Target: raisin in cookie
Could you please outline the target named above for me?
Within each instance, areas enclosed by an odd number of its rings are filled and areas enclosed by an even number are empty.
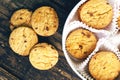
[[[36,45],[31,49],[29,57],[30,62],[34,68],[35,66],[36,69],[43,70],[47,70],[53,67],[54,65],[55,67],[55,65],[58,61],[58,53],[56,49],[51,45],[47,43],[40,43]]]
[[[89,1],[88,1],[81,6],[80,7],[78,10],[78,14],[81,21],[85,23],[89,26],[97,29],[102,29],[106,27],[111,23],[113,16],[113,11],[112,6],[107,3],[108,2],[101,0],[103,1],[99,0],[91,0]]]
[[[120,69],[120,62],[115,54],[111,52],[107,51],[99,51],[101,52],[97,52],[91,59],[89,63],[89,69],[90,73],[93,77],[94,78],[97,80],[113,80],[119,75]]]
[[[9,40],[9,42],[10,46],[13,51],[20,55],[25,56],[29,55],[29,52],[32,47],[38,42],[38,38],[36,34],[31,28],[25,27],[19,27],[15,29],[15,31],[14,29],[10,35]]]
[[[22,26],[31,26],[31,20],[32,12],[27,9],[22,9],[15,11],[11,17],[10,22],[10,28],[12,31],[15,27]]]
[[[58,19],[58,17],[56,11],[52,8],[47,6],[43,6],[34,11],[33,15],[32,16],[32,23],[31,21],[32,25],[32,26],[36,33],[42,36],[48,36],[52,35],[57,31],[59,22]]]
[[[73,30],[68,36],[66,40],[66,48],[67,50],[70,54],[71,55],[75,58],[79,59],[83,59],[87,57],[95,48],[96,47],[97,39],[95,35],[91,32],[85,29],[79,28],[80,29]]]

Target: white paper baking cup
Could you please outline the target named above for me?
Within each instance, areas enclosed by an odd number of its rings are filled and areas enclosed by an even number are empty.
[[[83,62],[88,62],[89,60],[89,58],[88,58],[84,61],[77,61],[73,59],[74,58],[70,56],[69,53],[68,54],[65,46],[65,42],[68,35],[74,30],[79,28],[83,28],[89,30],[90,31],[97,37],[98,41],[96,47],[96,49],[90,54],[93,54],[89,56],[89,57],[93,55],[95,51],[98,51],[98,48],[100,45],[104,40],[103,41],[104,37],[110,36],[108,35],[111,35],[108,31],[104,30],[99,30],[91,28],[90,28],[85,24],[82,23],[82,22],[76,21],[74,21],[70,23],[65,27],[67,28],[64,28],[65,30],[63,37],[63,45],[62,43],[63,47],[63,50],[66,58],[68,62],[77,75],[81,77],[82,74],[84,76],[83,80],[84,79],[86,78],[91,80],[93,78],[88,75],[86,75],[88,74],[84,72],[85,71],[84,67],[86,66],[84,65],[80,65],[83,63],[84,64]],[[79,71],[78,69],[81,67],[81,68]],[[86,63],[85,64],[88,65]],[[83,68],[83,71],[82,70]]]
[[[116,28],[117,26],[113,23],[117,21],[113,19],[116,19],[117,15],[116,15],[118,11],[117,7],[116,9],[117,5],[116,6],[117,1],[115,0],[107,0],[109,4],[113,7],[113,18],[111,23],[105,28],[103,29],[111,32],[116,32]],[[64,26],[65,26],[69,23],[75,20],[77,21],[78,20],[79,21],[78,15],[77,11],[79,7],[87,1],[88,0],[81,0],[73,9],[69,15],[66,21]]]
[[[109,31],[113,34],[117,32],[118,30],[117,19],[119,15],[118,12],[119,14],[119,9],[117,7],[119,6],[116,5],[116,0],[115,1],[114,1],[114,0],[108,0],[111,2],[113,2],[113,1],[115,2],[113,3],[115,4],[112,3],[113,9],[113,17],[112,21],[109,26],[104,29],[108,31]]]
[[[89,72],[88,67],[89,62],[93,55],[94,55],[99,51],[108,51],[112,52],[120,59],[119,53],[117,47],[116,47],[108,41],[107,43],[107,38],[105,38],[100,41],[99,42],[97,47],[95,51],[88,56],[88,58],[79,65],[79,69],[78,67],[77,70],[80,74],[81,72],[82,77],[83,75],[85,79],[86,78],[88,80],[94,79],[90,76]]]
[[[84,23],[79,21],[79,20],[78,16],[77,11],[79,7],[80,6],[86,2],[88,0],[81,0],[72,10],[69,15],[65,23],[62,36],[62,48],[66,59],[69,64],[75,73],[83,80],[93,80],[92,76],[90,76],[88,70],[87,71],[88,63],[91,57],[95,54],[96,54],[97,51],[101,50],[105,50],[114,52],[118,57],[120,60],[120,41],[118,41],[120,37],[118,33],[118,26],[116,22],[117,22],[117,19],[119,15],[118,16],[120,5],[120,1],[118,0],[107,0],[108,2],[113,8],[114,13],[112,21],[109,26],[108,26],[104,29],[102,29],[98,30],[91,27],[89,27]],[[66,39],[69,33],[74,30],[78,28],[84,28],[92,32],[97,36],[98,40],[95,50],[83,61],[77,61],[71,58],[72,57],[68,54],[66,50],[65,43]],[[119,77],[118,80],[120,79]]]

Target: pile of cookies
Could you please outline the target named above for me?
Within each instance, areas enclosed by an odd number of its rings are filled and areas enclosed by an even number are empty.
[[[45,42],[42,43],[38,41],[38,36],[48,37],[52,35],[57,31],[59,24],[58,16],[56,12],[52,7],[46,6],[41,6],[41,7],[37,9],[33,12],[28,10],[29,9],[20,9],[14,12],[12,16],[11,15],[10,24],[10,28],[12,32],[11,33],[9,39],[9,44],[12,50],[16,53],[22,56],[28,56],[29,54],[29,58],[30,62],[34,68],[41,70],[47,70],[53,67],[58,61],[58,53],[54,46]]]
[[[113,80],[118,79],[120,71],[120,49],[119,47],[120,43],[119,39],[120,37],[119,30],[120,28],[118,27],[120,22],[119,21],[118,15],[119,9],[115,8],[119,5],[115,5],[116,3],[115,1],[109,0],[81,0],[75,7],[71,12],[65,24],[63,34],[63,45],[62,43],[64,53],[67,60],[70,65],[75,72],[80,78],[88,80]]]

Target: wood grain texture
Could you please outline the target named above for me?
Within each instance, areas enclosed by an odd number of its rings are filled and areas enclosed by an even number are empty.
[[[11,74],[7,71],[1,67],[0,68],[0,80],[19,80],[19,79]]]
[[[62,32],[65,21],[68,15],[71,10],[79,1],[80,0],[0,0],[0,80],[80,80],[80,79],[72,70],[68,64],[66,60],[62,51]],[[10,49],[8,42],[9,36],[11,32],[9,28],[9,22],[10,18],[14,11],[18,10],[16,9],[26,8],[32,11],[33,11],[39,7],[45,5],[47,5],[53,7],[56,11],[58,15],[59,19],[59,28],[57,32],[53,35],[49,37],[43,38],[45,37],[39,37],[39,42],[47,42],[53,44],[59,52],[59,60],[57,64],[51,69],[46,71],[41,71],[34,68],[32,66],[29,61],[28,56],[27,57],[23,57],[16,54]]]

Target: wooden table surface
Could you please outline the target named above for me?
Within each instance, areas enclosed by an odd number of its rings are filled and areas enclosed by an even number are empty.
[[[62,32],[65,21],[69,13],[72,9],[80,0],[0,0],[0,80],[80,80],[80,78],[76,75],[68,64],[66,60],[62,51]],[[59,60],[58,62],[52,69],[44,71],[36,70],[38,69],[33,68],[29,61],[28,56],[24,57],[18,55],[13,52],[10,48],[8,42],[9,36],[11,32],[9,28],[9,22],[10,18],[14,11],[21,8],[25,8],[29,9],[33,11],[39,7],[45,5],[53,7],[56,10],[59,17],[59,28],[57,32],[52,36],[44,38],[45,37],[39,37],[39,42],[47,42],[52,44],[56,47],[59,52]]]

